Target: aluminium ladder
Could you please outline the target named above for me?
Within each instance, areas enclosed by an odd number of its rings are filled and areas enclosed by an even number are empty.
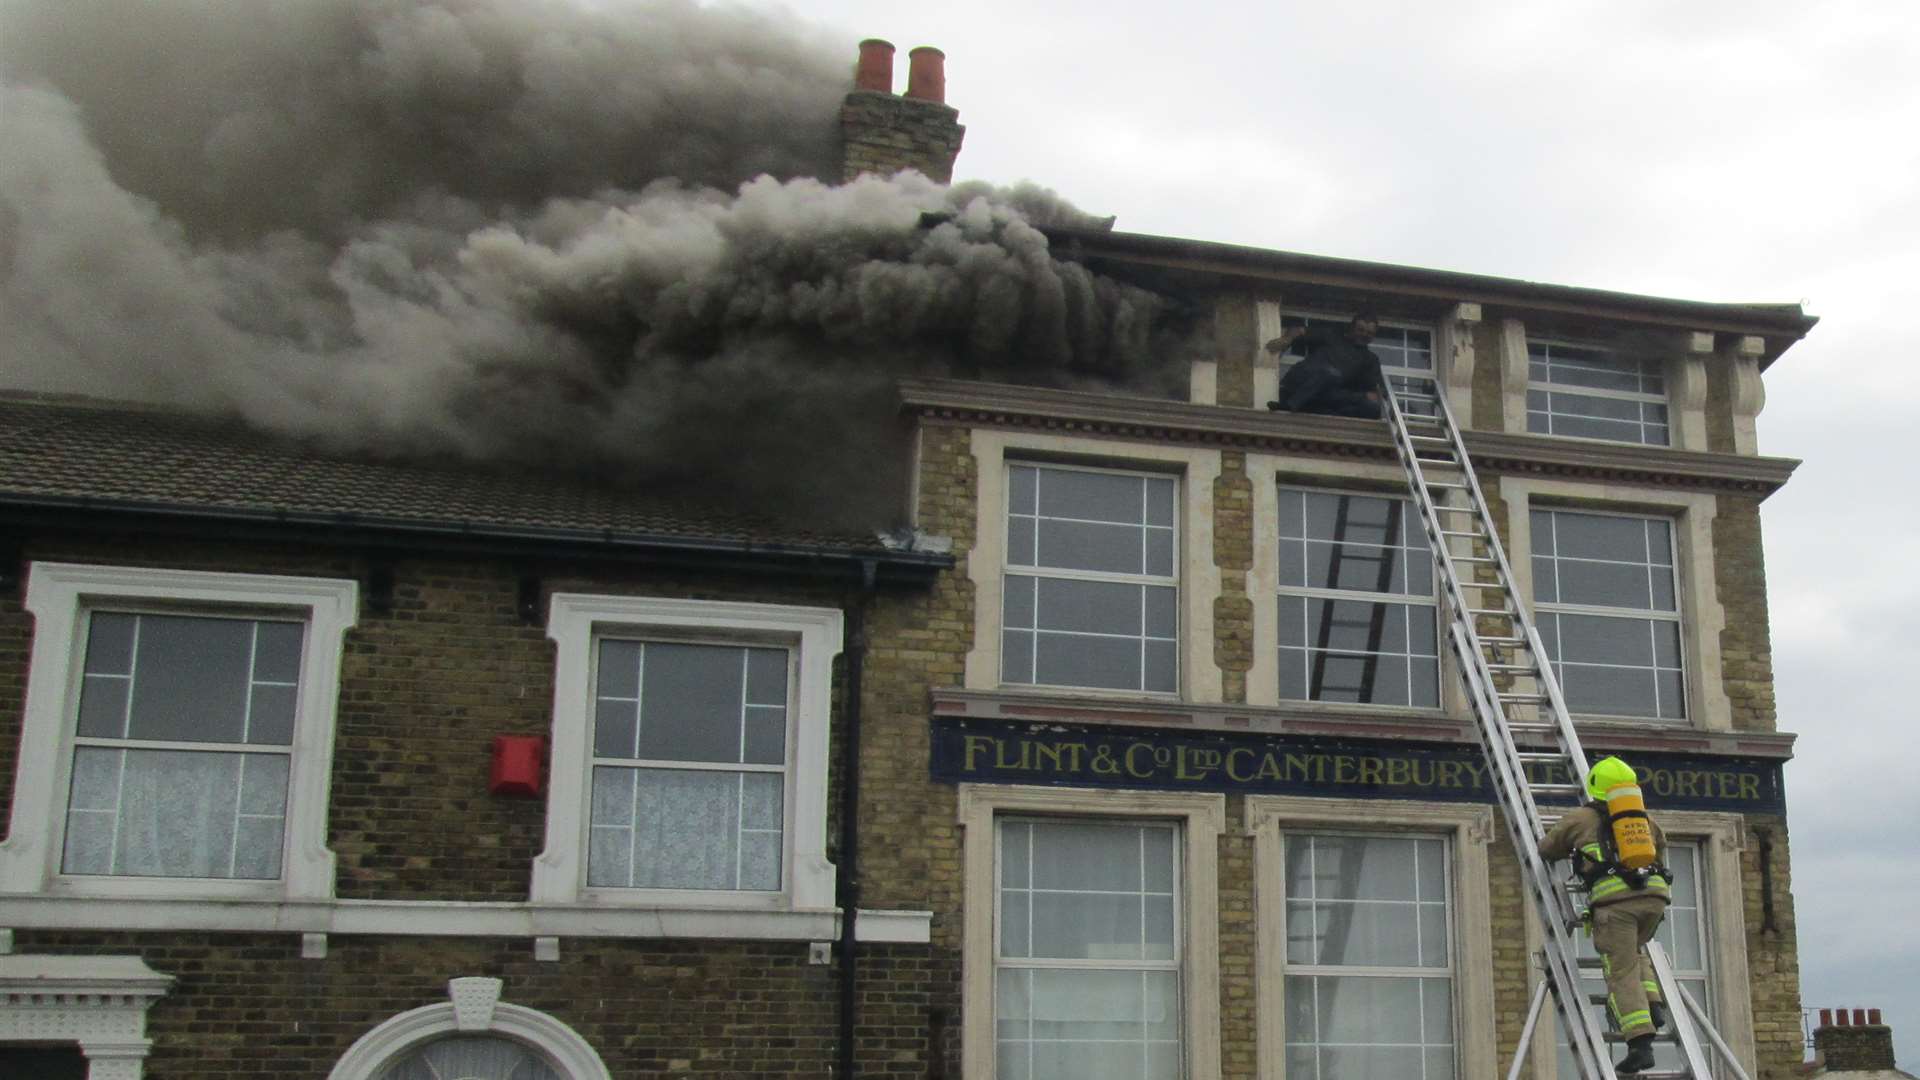
[[[1536,988],[1507,1080],[1518,1079],[1546,997],[1551,994],[1582,1080],[1618,1080],[1607,1043],[1617,1040],[1584,1005],[1607,1001],[1582,986],[1582,968],[1598,969],[1598,961],[1580,959],[1575,933],[1581,924],[1576,881],[1555,877],[1536,845],[1558,815],[1544,816],[1539,802],[1550,796],[1579,796],[1585,789],[1587,761],[1542,642],[1521,597],[1450,407],[1432,379],[1395,379],[1384,388],[1384,412],[1442,583],[1450,646],[1456,656],[1493,787],[1546,939],[1538,960],[1545,976]],[[1679,984],[1659,943],[1653,942],[1647,950],[1667,1002],[1669,1027],[1662,1037],[1678,1045],[1683,1065],[1636,1074],[1645,1080],[1710,1080],[1714,1076],[1700,1038],[1709,1037],[1729,1075],[1749,1080],[1699,1004]],[[1432,388],[1432,396],[1415,391],[1422,383]]]

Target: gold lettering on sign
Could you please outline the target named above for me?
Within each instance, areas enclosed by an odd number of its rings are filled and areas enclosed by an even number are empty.
[[[994,747],[995,741],[989,737],[978,735],[967,735],[963,737],[965,771],[972,772],[976,769],[976,757]]]
[[[1126,771],[1131,776],[1137,778],[1145,778],[1153,776],[1153,747],[1149,744],[1137,742],[1128,747],[1125,756]],[[1137,764],[1136,757],[1141,754],[1146,754],[1146,765],[1143,767]]]

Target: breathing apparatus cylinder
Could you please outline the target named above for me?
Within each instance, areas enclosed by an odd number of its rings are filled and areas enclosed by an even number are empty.
[[[1607,788],[1605,795],[1616,855],[1622,865],[1629,869],[1639,869],[1652,865],[1656,857],[1656,848],[1641,789],[1637,783],[1626,783]]]

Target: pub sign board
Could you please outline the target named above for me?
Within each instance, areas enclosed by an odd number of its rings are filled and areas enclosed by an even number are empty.
[[[931,775],[937,781],[1086,787],[1493,803],[1486,761],[1477,745],[1133,728],[944,717],[932,718]],[[1782,762],[1758,757],[1635,751],[1621,753],[1636,768],[1650,807],[1749,813],[1784,813]],[[1535,783],[1570,783],[1561,765],[1529,765],[1529,779]],[[1609,752],[1588,748],[1591,759]]]

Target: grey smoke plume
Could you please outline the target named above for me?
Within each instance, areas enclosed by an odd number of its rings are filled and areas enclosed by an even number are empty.
[[[679,484],[841,524],[879,524],[893,509],[888,386],[900,373],[973,374],[1058,385],[1093,377],[1166,390],[1174,368],[1162,300],[1053,258],[1022,208],[1047,221],[1077,220],[1078,212],[1042,188],[941,187],[914,174],[837,185],[837,106],[849,87],[850,49],[788,18],[669,0],[604,10],[527,0],[403,3],[394,0],[5,0],[0,6],[0,347],[8,386],[180,403],[363,452],[460,455],[596,472],[625,483]]]

